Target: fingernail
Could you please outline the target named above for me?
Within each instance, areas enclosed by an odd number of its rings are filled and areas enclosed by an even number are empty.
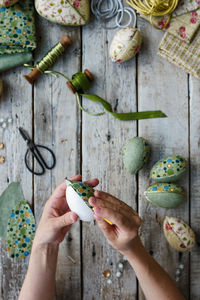
[[[89,203],[92,205],[95,205],[96,203],[96,199],[94,197],[90,197],[89,199]]]
[[[73,223],[77,220],[77,217],[73,212],[70,216],[71,220]]]
[[[95,207],[94,210],[95,210],[95,214],[99,215],[101,212],[101,208],[99,207]]]

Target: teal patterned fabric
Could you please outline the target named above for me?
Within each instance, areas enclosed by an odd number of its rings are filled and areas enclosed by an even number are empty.
[[[1,55],[27,52],[35,49],[36,45],[35,31],[34,14],[34,6],[32,0],[24,0],[10,7],[0,7],[0,53]]]
[[[24,259],[25,258],[30,254],[34,237],[35,235],[35,220],[31,209],[27,202],[23,201],[23,202],[18,203],[16,207],[11,211],[9,220],[8,221],[7,230],[7,234],[6,238],[7,242],[7,248],[8,252],[12,258],[20,259]]]

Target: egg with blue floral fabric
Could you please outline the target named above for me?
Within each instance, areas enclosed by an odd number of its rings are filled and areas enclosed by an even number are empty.
[[[92,206],[90,205],[88,201],[91,196],[94,196],[94,189],[86,183],[78,181],[74,181],[66,180],[67,186],[66,193],[66,197],[69,208],[79,216],[80,220],[89,222],[93,220],[93,213]]]
[[[145,196],[147,200],[155,205],[160,207],[169,209],[178,207],[184,200],[185,198],[185,193],[182,187],[181,187],[176,184],[168,183],[156,183],[156,184],[149,186],[145,192]]]
[[[157,162],[152,168],[150,174],[150,176],[154,181],[159,182],[172,182],[176,181],[182,177],[186,171],[187,167],[187,163],[185,158],[179,155],[174,155],[176,156],[169,156],[162,159]]]
[[[144,138],[140,137],[135,137],[128,140],[128,141],[123,148],[123,154],[122,152],[123,161],[125,168],[128,172],[132,174],[136,174],[144,165],[148,160],[150,155],[150,147],[148,143]]]

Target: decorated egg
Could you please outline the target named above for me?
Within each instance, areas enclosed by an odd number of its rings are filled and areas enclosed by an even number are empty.
[[[164,158],[160,160],[155,164],[151,170],[150,175],[150,176],[154,181],[161,182],[173,182],[177,180],[186,172],[187,164],[187,163],[184,157],[177,155],[175,156],[169,156]]]
[[[91,196],[94,196],[94,189],[86,183],[83,182],[66,180],[67,184],[66,195],[67,202],[69,206],[69,208],[79,216],[80,220],[89,222],[93,220],[93,213],[92,206],[90,205],[88,201]]]
[[[135,174],[142,168],[149,158],[150,154],[150,147],[148,143],[144,138],[140,137],[135,137],[128,140],[128,141],[123,148],[123,153],[122,153],[124,165],[127,171],[132,174]]]
[[[35,7],[38,13],[43,17],[52,22],[58,23],[63,25],[74,26],[81,26],[87,24],[89,20],[90,14],[90,4],[89,0],[76,0],[72,1],[56,0],[35,0]]]
[[[115,35],[111,43],[110,50],[110,57],[113,62],[124,62],[129,60],[135,56],[140,49],[142,41],[142,38],[140,32],[135,28],[131,27],[127,27],[118,31]]]
[[[178,251],[184,252],[191,249],[195,244],[195,235],[192,229],[183,221],[179,219],[174,217],[170,217],[166,216],[164,220],[163,225],[164,234],[171,247]]]
[[[169,183],[156,183],[156,184],[149,186],[145,192],[145,196],[147,200],[157,206],[164,208],[175,208],[177,207],[184,201],[185,197],[185,193],[183,189],[179,186],[175,184]]]
[[[18,2],[20,0],[0,0],[0,6],[7,7],[11,6]]]

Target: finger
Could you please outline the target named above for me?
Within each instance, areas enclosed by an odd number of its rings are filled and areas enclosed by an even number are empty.
[[[114,240],[116,237],[116,235],[114,231],[113,230],[113,226],[107,223],[107,222],[100,218],[96,216],[94,216],[100,229],[103,233],[105,237],[109,240]]]
[[[56,218],[55,221],[56,226],[57,228],[61,228],[71,225],[77,221],[78,220],[78,216],[73,212],[71,211],[61,216]]]
[[[95,187],[99,184],[99,180],[97,178],[93,179],[92,179],[84,182],[93,187]]]
[[[118,211],[123,211],[127,212],[132,213],[134,212],[132,208],[128,205],[122,201],[111,195],[107,193],[100,191],[95,191],[94,196],[98,199],[104,200],[108,207],[112,207],[114,209]]]
[[[122,214],[113,210],[114,209],[108,208],[95,207],[94,210],[96,216],[99,217],[107,219],[110,221],[122,230],[130,230],[134,228],[138,228],[139,227],[139,223],[137,219],[140,217],[138,217],[133,215],[130,217],[125,216]]]
[[[65,197],[65,196],[67,185],[66,181],[63,181],[62,183],[57,186],[52,195],[50,198],[55,199],[56,197],[56,199],[60,198]],[[78,181],[82,179],[82,176],[81,175],[77,175],[75,176],[70,178],[70,180]]]

